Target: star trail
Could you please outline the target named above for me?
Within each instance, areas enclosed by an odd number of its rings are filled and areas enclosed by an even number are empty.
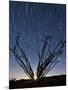
[[[51,44],[51,48],[52,50],[61,38],[64,40],[66,40],[66,6],[63,4],[54,4],[40,3],[26,2],[10,1],[9,4],[9,44],[12,48],[15,44],[15,40],[17,33],[19,33],[21,37],[20,39],[22,43],[21,45],[24,49],[26,53],[26,55],[28,58],[31,64],[32,68],[35,74],[36,72],[36,70],[38,62],[38,53],[41,47],[42,47],[42,43],[43,33],[45,33],[53,36],[55,38],[51,39],[53,40]],[[10,78],[14,77],[15,78],[17,79],[26,78],[24,79],[28,78],[25,74],[21,67],[19,66],[15,60],[15,59],[14,55],[10,52],[9,53],[9,70]],[[53,76],[51,75],[61,74],[65,74],[66,72],[66,46],[64,49],[64,53],[58,58],[61,62],[57,64],[53,70],[51,71],[49,72],[51,73],[47,74]]]

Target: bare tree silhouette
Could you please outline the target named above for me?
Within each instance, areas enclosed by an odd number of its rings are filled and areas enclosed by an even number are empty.
[[[10,51],[12,51],[16,59],[15,59],[20,66],[21,66],[28,77],[33,80],[34,79],[34,75],[33,71],[31,67],[31,65],[27,57],[26,56],[25,51],[24,53],[23,47],[22,49],[19,43],[19,41],[20,35],[18,33],[18,36],[16,38],[16,44],[12,49],[10,46]],[[21,53],[21,55],[18,54],[16,50],[17,49],[19,49]]]
[[[51,39],[52,41],[52,36],[44,36],[43,45],[40,52],[39,51],[38,57],[39,55],[39,60],[37,68],[37,79],[44,77],[44,74],[46,76],[47,75],[50,70],[51,72],[51,69],[53,69],[55,65],[59,62],[58,57],[63,53],[63,49],[65,45],[66,42],[62,40],[60,40],[58,44],[55,46],[54,50],[51,51],[51,47],[50,49],[51,45],[49,45],[50,41]],[[19,43],[19,41],[20,35],[18,34],[15,40],[16,44],[12,49],[10,46],[10,50],[14,55],[16,59],[15,59],[20,66],[21,66],[28,77],[32,80],[34,80],[34,73],[32,69],[31,65],[26,55],[24,49],[23,51],[23,47],[22,49]],[[21,55],[18,54],[16,50],[19,49],[21,53]]]
[[[65,45],[66,41],[60,40],[58,44],[55,46],[54,50],[51,51],[51,50],[50,46],[52,45],[49,45],[50,40],[52,40],[52,36],[46,36],[45,34],[43,42],[43,46],[42,46],[41,50],[38,55],[39,57],[39,62],[37,68],[37,77],[38,79],[43,77],[47,75],[50,70],[51,72],[51,69],[53,69],[55,65],[59,62],[58,57],[63,53],[63,49]],[[48,48],[48,49],[47,50],[47,48]]]

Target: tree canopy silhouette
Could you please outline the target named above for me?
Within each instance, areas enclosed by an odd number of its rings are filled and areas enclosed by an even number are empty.
[[[26,74],[30,79],[34,79],[34,75],[33,71],[31,67],[31,65],[27,57],[26,56],[25,51],[24,53],[23,47],[22,49],[19,43],[19,39],[20,37],[18,33],[18,36],[16,38],[16,44],[12,49],[10,46],[10,51],[12,51],[15,57],[15,59],[17,62],[23,69]],[[18,54],[16,50],[17,49],[19,49],[21,53],[21,55]]]
[[[52,36],[46,36],[46,34],[43,41],[43,45],[41,49],[41,50],[38,55],[39,57],[39,62],[37,68],[37,77],[38,79],[43,77],[47,75],[50,70],[51,72],[51,69],[53,69],[55,65],[59,62],[58,59],[59,56],[63,53],[63,49],[65,45],[66,42],[62,40],[60,40],[58,44],[55,46],[54,50],[51,51],[51,47],[50,49],[51,45],[50,43],[49,45],[50,41],[51,39],[52,41]]]
[[[41,50],[38,55],[39,59],[38,65],[37,68],[37,74],[36,72],[37,79],[44,77],[44,74],[46,76],[47,75],[50,70],[51,72],[51,69],[53,69],[55,65],[59,62],[58,59],[59,56],[62,55],[63,51],[63,49],[65,45],[66,42],[64,40],[60,40],[56,46],[55,46],[54,50],[51,51],[51,47],[50,49],[51,45],[51,43],[49,46],[50,40],[52,40],[53,37],[48,35],[47,37],[45,34],[43,42],[43,46],[42,46]],[[29,78],[30,79],[34,80],[34,73],[32,69],[31,65],[27,57],[25,52],[22,47],[21,47],[19,42],[20,36],[19,34],[18,34],[15,40],[16,43],[15,43],[14,47],[11,48],[10,46],[10,51],[12,52],[15,57],[15,59],[20,66],[21,68],[22,66],[22,68],[26,74]],[[17,49],[19,49],[21,54],[19,56]]]

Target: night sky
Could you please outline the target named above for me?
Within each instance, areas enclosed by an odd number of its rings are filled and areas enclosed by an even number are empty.
[[[38,52],[40,51],[43,44],[42,40],[44,36],[44,32],[47,35],[51,35],[53,36],[50,46],[51,44],[51,49],[55,49],[54,48],[60,39],[61,39],[65,40],[66,38],[66,5],[58,4],[53,4],[39,3],[23,2],[14,1],[10,1],[9,4],[9,44],[12,48],[15,44],[15,39],[17,35],[17,33],[19,33],[21,37],[20,40],[21,43],[22,41],[21,47],[23,43],[23,48],[31,64],[32,68],[34,72],[34,74],[36,74],[36,70],[39,58],[38,60]],[[28,78],[21,67],[18,65],[12,52],[9,52],[9,73],[10,78],[15,77],[13,78],[20,79],[24,78],[24,79]],[[66,56],[65,51],[66,53],[65,46],[63,54],[58,58],[61,62],[56,65],[53,69],[53,70],[50,71],[47,76],[51,76],[59,74],[59,75],[61,74],[65,74],[66,72],[66,60],[65,62],[66,57],[64,56]],[[19,50],[18,53],[20,53]]]

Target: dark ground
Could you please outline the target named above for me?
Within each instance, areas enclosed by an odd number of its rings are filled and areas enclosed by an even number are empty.
[[[25,80],[24,79],[13,81],[14,80],[9,81],[9,87],[10,89],[21,88],[27,88],[38,87],[42,87],[55,86],[65,86],[66,84],[66,75],[61,75],[59,76],[54,76],[48,77],[44,77],[39,80],[35,80],[31,81],[33,80],[27,80],[29,79]]]

